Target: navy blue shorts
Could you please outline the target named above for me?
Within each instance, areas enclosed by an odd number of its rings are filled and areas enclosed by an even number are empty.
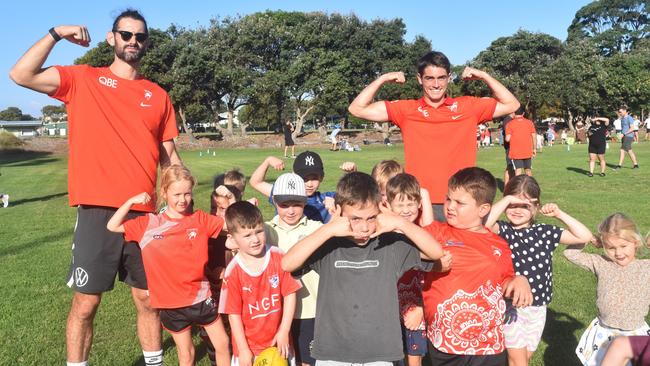
[[[422,356],[426,355],[427,351],[427,343],[426,330],[419,330],[413,331],[408,329],[402,325],[403,344],[404,348],[404,353],[411,356]]]
[[[309,319],[293,319],[291,327],[291,335],[294,347],[296,350],[296,356],[297,362],[315,365],[316,361],[311,355],[311,349],[313,345],[315,322],[314,317]]]

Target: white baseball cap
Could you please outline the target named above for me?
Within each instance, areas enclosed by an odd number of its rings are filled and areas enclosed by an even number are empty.
[[[289,201],[306,202],[307,198],[304,181],[300,176],[294,173],[284,173],[277,178],[273,186],[272,193],[273,198],[276,203],[288,202]]]

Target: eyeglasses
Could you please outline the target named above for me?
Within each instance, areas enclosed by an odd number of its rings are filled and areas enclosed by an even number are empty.
[[[126,42],[130,41],[134,35],[137,42],[141,43],[145,42],[148,38],[148,33],[134,33],[127,31],[114,30],[113,32],[121,34],[120,35],[122,40]]]

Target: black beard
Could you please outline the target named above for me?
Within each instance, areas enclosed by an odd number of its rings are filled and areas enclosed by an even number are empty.
[[[135,53],[130,53],[124,52],[127,46],[123,46],[121,50],[114,46],[114,52],[117,57],[127,63],[131,64],[135,63],[139,63],[146,51],[146,47],[138,47],[137,52]]]

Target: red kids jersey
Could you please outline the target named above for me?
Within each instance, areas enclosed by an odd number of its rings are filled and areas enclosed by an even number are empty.
[[[403,320],[407,313],[417,306],[422,306],[422,292],[423,274],[421,270],[411,269],[405,273],[400,279],[397,284],[400,313],[403,322]],[[424,318],[418,329],[425,330]]]
[[[533,122],[521,116],[517,116],[509,122],[506,127],[506,135],[511,135],[509,143],[509,159],[528,159],[532,158],[535,145],[533,141],[533,136],[537,134]]]
[[[56,66],[60,77],[60,86],[51,96],[65,103],[68,115],[69,141],[68,183],[70,206],[82,204],[117,208],[129,198],[140,192],[147,192],[151,197],[155,197],[156,178],[161,143],[175,138],[178,134],[174,110],[169,96],[159,85],[144,79],[129,80],[115,76],[108,67],[98,68],[83,65],[71,66]],[[155,200],[146,205],[134,205],[133,209],[139,211],[154,212]]]
[[[197,210],[192,214],[179,219],[172,219],[164,213],[144,215],[124,223],[126,241],[137,241],[141,249],[149,290],[151,307],[164,309],[186,307],[205,300],[211,295],[209,283],[205,274],[205,266],[208,260],[208,238],[216,237],[223,227],[224,222],[222,218]]]
[[[427,104],[423,98],[416,100],[398,100],[385,103],[389,119],[400,128],[404,142],[405,170],[416,177],[422,186],[429,191],[432,203],[440,204],[444,202],[447,191],[447,181],[454,173],[463,168],[474,166],[476,159],[476,128],[478,123],[491,120],[496,107],[496,100],[492,98],[480,98],[465,96],[456,98],[446,98],[441,106],[435,108]]]
[[[497,354],[505,351],[503,332],[503,318],[505,311],[505,302],[502,296],[503,283],[514,276],[510,249],[504,240],[492,232],[478,233],[454,228],[445,223],[435,222],[425,228],[442,244],[444,249],[449,251],[454,259],[450,272],[428,272],[424,274],[423,297],[428,338],[436,349],[444,353],[462,355],[484,355]]]
[[[301,288],[300,282],[294,279],[289,272],[285,272],[281,267],[282,252],[279,248],[266,245],[263,269],[257,274],[247,269],[240,255],[236,255],[227,267],[222,285],[219,303],[219,313],[234,314],[241,316],[247,343],[252,353],[257,356],[260,352],[269,347],[281,323],[283,314],[283,298]],[[232,338],[233,355],[238,357],[239,353],[236,341]]]

